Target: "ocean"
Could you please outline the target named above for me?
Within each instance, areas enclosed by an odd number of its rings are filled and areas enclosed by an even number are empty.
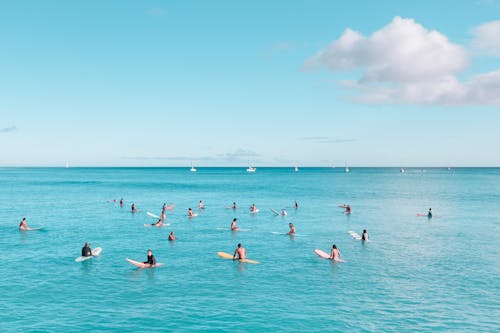
[[[349,174],[342,168],[301,168],[298,173],[291,168],[257,168],[257,173],[247,173],[244,168],[200,168],[193,174],[186,168],[0,168],[0,332],[418,332],[500,332],[500,285],[499,280],[500,168],[408,168],[404,174],[397,168],[352,168]],[[243,243],[249,258],[261,262],[255,265],[218,258],[217,251],[232,253],[238,243]],[[167,227],[147,229],[144,224],[156,222],[145,213],[160,214],[163,202],[176,207],[167,213]],[[145,261],[148,248],[165,266],[149,269],[138,269],[128,263],[125,258]],[[101,256],[82,262],[75,262],[85,241],[103,249]],[[328,252],[334,243],[338,246],[346,263],[336,263],[319,257],[312,251],[317,248]],[[44,227],[39,231],[19,232],[17,226],[25,216],[30,227]],[[371,242],[363,243],[351,237],[349,231],[360,233],[366,228]],[[230,223],[235,216],[242,231],[230,232]],[[276,216],[269,210],[286,208],[288,217]],[[296,226],[297,236],[287,236],[289,222]],[[433,219],[416,216],[432,207]],[[189,220],[186,210],[191,207],[200,215]],[[343,214],[342,204],[351,204],[352,215]],[[261,211],[250,215],[249,207],[253,202]],[[179,238],[174,242],[166,241],[170,230]],[[207,208],[198,212],[198,200],[203,200]],[[133,202],[139,211],[134,215],[129,210]],[[237,210],[227,209],[234,201],[239,205]],[[124,208],[112,200],[125,199]],[[292,208],[295,199],[300,208]]]

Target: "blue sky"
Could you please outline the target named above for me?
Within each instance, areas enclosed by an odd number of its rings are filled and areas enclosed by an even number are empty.
[[[3,2],[0,6],[0,166],[62,166],[67,162],[74,166],[180,166],[194,163],[198,166],[245,166],[250,159],[254,165],[285,166],[296,164],[303,166],[349,165],[354,166],[500,166],[498,147],[500,140],[500,2],[491,0],[455,1],[154,1],[20,1]]]

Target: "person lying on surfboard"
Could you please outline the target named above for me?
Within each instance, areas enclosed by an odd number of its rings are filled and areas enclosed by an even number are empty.
[[[330,257],[333,260],[340,260],[340,252],[335,244],[333,244]]]
[[[168,238],[169,241],[174,241],[176,239],[173,231],[171,231]]]
[[[238,260],[245,259],[246,259],[246,249],[242,247],[241,243],[239,243],[233,255],[233,260],[236,259],[240,259]],[[235,257],[238,256],[238,258]]]
[[[198,205],[199,209],[204,209],[205,208],[204,204],[202,200],[200,200]]]
[[[147,252],[147,261],[144,262],[144,264],[150,264],[148,265],[152,266],[156,265],[156,260],[153,254],[152,255],[152,250],[149,249]]]
[[[88,242],[87,241],[84,245],[84,247],[82,249],[82,257],[87,257],[92,256],[92,251],[90,247],[90,243]]]
[[[132,203],[131,207],[131,211],[132,213],[136,213],[137,211],[137,210],[134,203]]]
[[[362,234],[361,239],[363,241],[368,241],[368,234],[366,230],[367,229],[364,229]]]
[[[232,221],[231,226],[231,230],[235,231],[240,229],[241,228],[237,227],[236,220],[237,222],[237,218],[234,218]]]
[[[158,227],[163,226],[163,221],[160,217],[156,223],[153,223],[150,225]]]
[[[28,230],[29,228],[29,226],[27,224],[27,219],[25,218],[23,218],[19,225],[19,229],[22,230]]]
[[[296,231],[295,226],[294,227],[293,223],[289,223],[289,226],[290,230],[288,234],[290,235],[294,235]]]

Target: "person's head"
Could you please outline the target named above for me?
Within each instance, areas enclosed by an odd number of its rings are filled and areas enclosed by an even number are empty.
[[[149,256],[153,255],[152,254],[152,250],[148,249],[147,254]]]
[[[170,234],[171,235],[173,236],[174,235],[174,231],[171,231]]]
[[[333,244],[332,248],[334,249],[338,249],[337,248],[336,244]]]
[[[90,243],[89,242],[85,242],[85,247],[89,247],[90,245]]]
[[[190,211],[192,211],[192,208],[187,209]]]
[[[242,246],[240,242],[237,246],[239,248],[243,247]]]
[[[233,222],[236,222],[237,220],[237,218],[233,218]]]
[[[158,219],[157,223],[161,222],[163,220],[159,219]]]
[[[293,223],[289,223],[289,227],[293,227]]]
[[[363,231],[363,233],[366,233],[367,232],[365,228]]]
[[[22,220],[23,222],[27,220],[26,219],[24,216]]]

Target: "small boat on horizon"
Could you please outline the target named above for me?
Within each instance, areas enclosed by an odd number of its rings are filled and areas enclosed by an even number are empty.
[[[346,164],[345,168],[345,172],[348,173],[350,172],[350,170],[347,164]]]
[[[299,170],[298,166],[295,166],[294,169],[295,172],[298,172]]]
[[[197,169],[193,166],[192,162],[191,165],[190,172],[197,172]]]
[[[252,173],[256,172],[256,168],[252,167],[249,161],[249,165],[246,171],[250,173]]]
[[[404,168],[400,168],[400,173],[405,173],[405,169]]]

